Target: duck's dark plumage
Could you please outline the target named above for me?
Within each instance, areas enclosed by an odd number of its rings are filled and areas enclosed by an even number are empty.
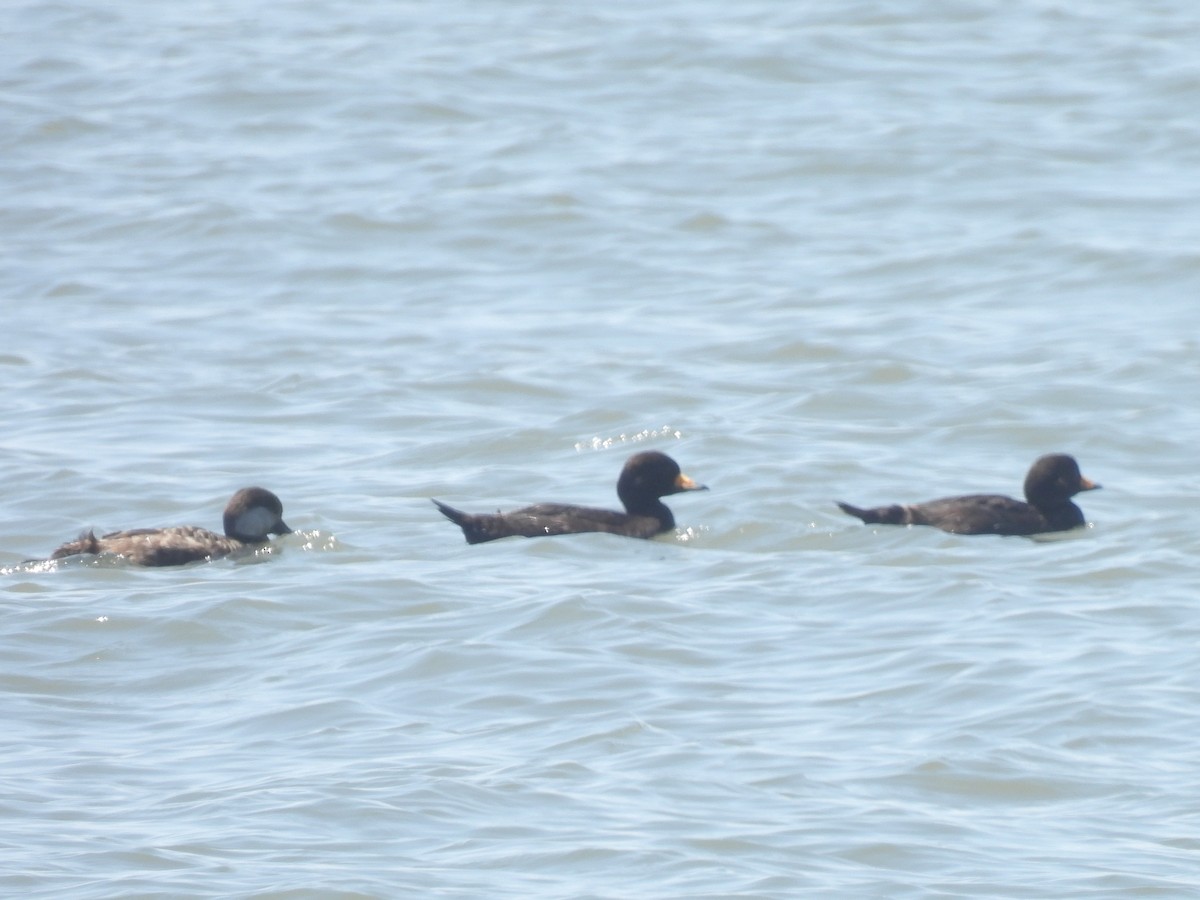
[[[282,519],[282,503],[276,495],[264,488],[252,487],[239,490],[229,501],[224,514],[224,536],[198,526],[182,526],[152,529],[136,529],[109,533],[97,538],[91,530],[78,540],[65,543],[52,553],[50,559],[59,559],[76,555],[109,553],[118,554],[134,564],[145,566],[174,566],[201,560],[219,558],[249,547],[258,546],[269,541],[269,535],[292,533]]]
[[[845,512],[869,524],[926,525],[959,534],[1031,535],[1069,530],[1086,524],[1083,512],[1070,500],[1076,493],[1101,487],[1082,476],[1075,458],[1065,454],[1048,454],[1037,459],[1027,474],[1024,485],[1026,503],[1003,495],[971,495],[945,498],[911,505],[892,505],[866,509],[839,502],[838,506]]]
[[[661,452],[649,451],[636,454],[627,460],[618,481],[617,491],[626,512],[552,503],[540,503],[505,513],[485,514],[469,514],[433,499],[438,509],[449,519],[461,527],[468,543],[473,544],[514,536],[531,537],[596,532],[602,532],[646,539],[672,529],[675,523],[672,513],[659,498],[680,492],[706,489],[683,474],[675,461]]]

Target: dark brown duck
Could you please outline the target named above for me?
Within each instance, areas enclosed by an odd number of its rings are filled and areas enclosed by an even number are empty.
[[[865,509],[838,502],[843,511],[869,524],[926,525],[959,534],[1029,535],[1070,530],[1086,524],[1083,512],[1070,499],[1078,493],[1101,487],[1082,475],[1076,460],[1067,454],[1050,454],[1040,457],[1030,468],[1024,483],[1025,502],[1001,495],[971,495],[945,498],[911,505],[894,505]]]
[[[98,538],[90,531],[80,539],[64,544],[52,553],[50,559],[59,559],[77,555],[109,553],[118,554],[134,564],[144,566],[174,566],[201,560],[214,559],[267,543],[271,534],[281,535],[292,532],[282,520],[282,503],[276,495],[264,488],[250,487],[238,491],[227,504],[224,514],[224,536],[198,526],[185,526],[112,532]]]
[[[460,511],[436,500],[432,501],[445,516],[461,527],[468,543],[473,544],[514,536],[531,537],[597,532],[647,539],[674,528],[675,520],[669,508],[661,501],[662,497],[682,492],[708,489],[684,475],[675,460],[660,452],[650,451],[636,454],[625,463],[617,484],[617,492],[626,512],[554,503],[540,503],[505,513],[471,514]]]

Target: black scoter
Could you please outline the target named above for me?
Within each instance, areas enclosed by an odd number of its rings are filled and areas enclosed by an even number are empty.
[[[109,553],[118,554],[134,564],[144,566],[174,566],[202,560],[219,558],[244,549],[259,546],[267,542],[271,534],[279,535],[292,533],[282,518],[282,503],[274,493],[259,487],[240,489],[227,504],[224,514],[224,536],[198,526],[182,526],[152,529],[139,529],[113,532],[98,538],[90,531],[78,540],[66,543],[52,553],[50,559],[59,559],[77,555]]]
[[[512,536],[532,537],[597,532],[647,539],[674,528],[675,520],[669,508],[660,501],[661,497],[682,492],[708,489],[682,473],[679,465],[669,456],[657,451],[637,453],[626,461],[617,484],[617,493],[626,511],[622,512],[563,504],[541,503],[505,513],[471,514],[460,511],[436,500],[432,501],[445,516],[461,527],[468,543],[475,544]]]
[[[1072,456],[1064,454],[1048,454],[1037,459],[1028,472],[1024,483],[1025,503],[1003,495],[972,495],[946,498],[912,505],[894,505],[865,509],[838,502],[843,511],[869,524],[926,525],[959,534],[1031,535],[1069,530],[1086,524],[1083,513],[1070,499],[1079,492],[1098,489],[1099,485],[1082,476],[1077,462]]]

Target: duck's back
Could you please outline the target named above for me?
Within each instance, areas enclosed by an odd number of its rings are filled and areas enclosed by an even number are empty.
[[[617,511],[564,504],[541,503],[508,512],[491,514],[469,514],[435,500],[439,510],[462,528],[468,543],[474,544],[513,536],[532,537],[602,532],[637,538],[650,538],[672,527],[674,523],[653,516],[635,515]]]
[[[1083,525],[1085,520],[1081,510],[1069,501],[1042,508],[1002,495],[965,495],[906,505],[897,504],[866,509],[839,502],[843,511],[869,524],[923,525],[958,534],[988,534],[1022,536],[1069,530]]]
[[[195,526],[180,526],[168,528],[127,530],[109,533],[97,538],[91,533],[76,541],[66,543],[53,552],[51,560],[75,555],[109,553],[118,554],[136,564],[144,566],[173,566],[227,555],[245,546],[241,541]]]
[[[1047,520],[1037,508],[1025,502],[1001,495],[968,495],[940,499],[907,507],[912,513],[912,524],[930,525],[951,533],[965,534],[1030,535],[1058,529],[1051,528]]]

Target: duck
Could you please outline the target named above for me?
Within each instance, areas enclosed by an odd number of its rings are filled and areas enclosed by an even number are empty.
[[[1084,512],[1070,499],[1080,492],[1099,489],[1100,485],[1083,476],[1075,458],[1065,453],[1053,453],[1039,457],[1029,469],[1024,482],[1025,502],[1002,495],[971,495],[950,497],[909,505],[892,505],[866,509],[836,501],[842,511],[869,524],[926,525],[957,534],[1032,535],[1067,531],[1085,525]]]
[[[160,528],[146,528],[112,532],[97,538],[91,530],[77,540],[64,543],[51,554],[50,559],[55,560],[81,555],[117,554],[133,565],[152,567],[175,566],[202,560],[213,560],[250,548],[260,547],[269,541],[269,536],[293,533],[284,522],[282,502],[273,492],[260,487],[248,487],[236,491],[224,510],[224,535],[196,526],[180,526]]]
[[[617,493],[625,512],[556,503],[539,503],[508,512],[489,514],[470,514],[454,508],[436,499],[432,501],[442,514],[461,528],[468,544],[476,544],[514,536],[533,537],[601,532],[648,540],[675,527],[675,519],[670,509],[661,501],[662,497],[683,492],[708,490],[683,473],[677,461],[662,452],[647,451],[635,454],[626,461],[617,482]]]

